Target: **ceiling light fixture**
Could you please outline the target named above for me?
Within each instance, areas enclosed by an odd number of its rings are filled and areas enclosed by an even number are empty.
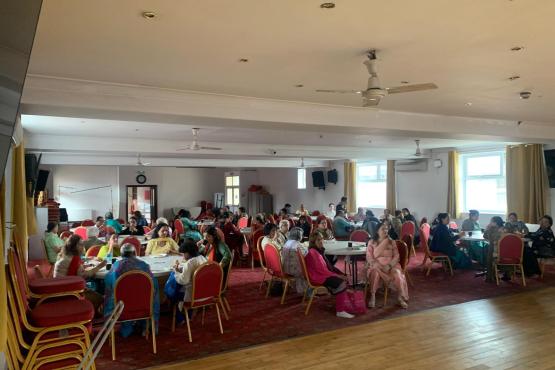
[[[517,46],[513,47],[509,50],[515,52],[521,51],[525,49],[523,46]]]
[[[401,84],[408,84],[411,82],[407,81],[400,81]]]
[[[514,76],[510,76],[508,79],[511,81],[513,81],[521,78],[520,77],[519,75],[512,75]]]
[[[146,19],[152,19],[156,17],[156,13],[155,13],[151,11],[145,11],[142,13],[142,17]]]
[[[241,63],[245,63],[249,62],[249,59],[245,58],[240,58],[239,61]]]
[[[302,84],[296,84],[295,87],[297,88],[301,88],[305,86]]]
[[[335,3],[329,2],[325,2],[327,3],[322,3],[320,6],[320,8],[325,9],[331,9],[335,8]]]
[[[467,106],[472,106],[473,103],[472,102],[468,102],[464,104]]]

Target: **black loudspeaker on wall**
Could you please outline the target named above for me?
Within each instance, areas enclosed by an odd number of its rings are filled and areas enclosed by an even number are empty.
[[[549,181],[550,188],[555,188],[555,150],[545,150],[544,153],[547,170]]]
[[[330,183],[337,184],[338,180],[338,173],[336,169],[332,169],[327,172],[327,179],[328,183]]]
[[[325,187],[324,172],[322,171],[314,171],[313,173],[312,171],[313,187],[316,187],[320,189],[324,189],[325,191]]]
[[[35,191],[36,192],[44,191],[45,190],[49,174],[49,171],[45,170],[39,170],[36,182]]]

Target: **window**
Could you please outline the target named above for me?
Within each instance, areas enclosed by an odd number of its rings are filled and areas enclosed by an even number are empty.
[[[239,180],[239,176],[231,173],[232,174],[226,174],[225,179],[225,183],[226,205],[235,206],[239,206],[240,200]]]
[[[381,162],[361,163],[357,165],[357,197],[356,201],[357,207],[376,208],[384,208],[386,203],[386,189],[387,167],[387,162],[383,161]]]
[[[475,209],[485,213],[495,213],[504,214],[507,212],[506,191],[505,153],[501,151],[495,152],[460,154],[460,171],[462,184],[461,189],[462,193],[461,198],[463,209],[466,212],[471,209]]]
[[[306,169],[304,168],[298,168],[297,171],[297,184],[298,189],[306,189]]]

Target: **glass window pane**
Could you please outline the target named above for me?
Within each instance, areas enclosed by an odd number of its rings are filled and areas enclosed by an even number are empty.
[[[378,167],[377,165],[362,165],[358,167],[358,177],[360,181],[368,181],[375,180],[377,179],[377,175]]]
[[[387,174],[387,165],[380,165],[379,168],[379,179],[382,180],[386,180]]]
[[[506,213],[506,193],[505,178],[499,178],[497,179],[483,179],[467,180],[466,185],[465,197],[466,209],[476,209],[484,211],[493,211],[501,213]]]
[[[298,189],[306,189],[306,169],[302,168],[299,168],[298,170],[297,177]]]
[[[472,157],[467,158],[466,167],[466,172],[467,176],[473,176],[496,175],[501,175],[501,155],[493,155],[489,156]]]
[[[233,189],[233,205],[239,205],[240,199],[240,192],[238,187]]]
[[[239,186],[239,176],[233,176],[233,186]]]
[[[231,204],[233,199],[233,188],[226,188],[226,202],[227,204]]]
[[[357,207],[385,207],[386,201],[386,182],[362,182],[357,184]]]
[[[226,181],[225,186],[233,186],[233,177],[231,176],[226,176]]]

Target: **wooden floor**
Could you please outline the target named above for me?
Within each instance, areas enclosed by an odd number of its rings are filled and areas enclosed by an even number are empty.
[[[535,369],[540,370],[555,369],[555,287],[488,300],[476,301],[458,305],[439,308],[401,317],[250,348],[187,362],[156,368],[161,369],[215,370],[220,369],[340,369],[344,370],[367,369],[389,369],[408,370],[415,369],[440,370]]]

